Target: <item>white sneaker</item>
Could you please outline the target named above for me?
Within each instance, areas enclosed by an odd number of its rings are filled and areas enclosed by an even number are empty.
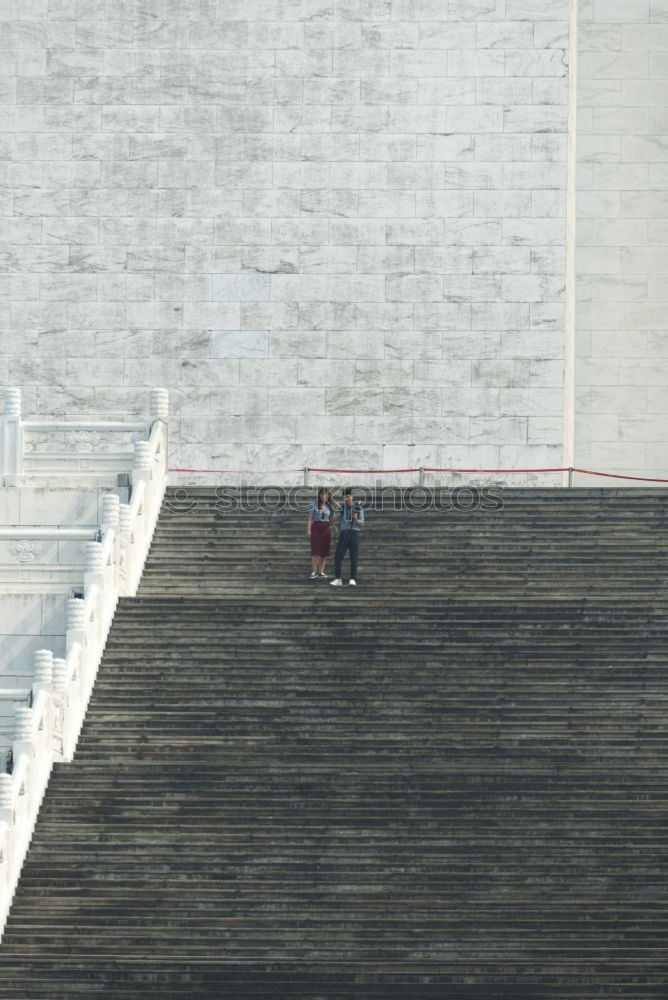
[[[336,586],[341,586],[343,581],[339,578],[332,580],[329,585]]]
[[[329,579],[328,575],[327,574],[323,572],[323,573],[318,574],[318,577],[322,579]]]
[[[309,576],[309,579],[316,579],[318,575],[315,571],[312,571]]]
[[[349,585],[352,586],[356,586],[356,580],[354,579],[350,579],[349,581]]]

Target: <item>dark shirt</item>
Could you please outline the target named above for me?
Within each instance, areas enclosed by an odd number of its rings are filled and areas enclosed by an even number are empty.
[[[360,507],[356,508],[354,504],[350,507],[344,503],[340,513],[340,531],[352,530],[359,532],[365,523],[364,510]],[[354,511],[358,515],[359,523],[353,522],[353,515]]]

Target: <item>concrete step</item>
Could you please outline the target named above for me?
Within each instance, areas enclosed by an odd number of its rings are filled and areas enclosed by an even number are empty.
[[[665,807],[668,618],[666,601],[668,496],[663,490],[505,490],[499,515],[380,512],[372,495],[358,591],[303,579],[308,560],[303,514],[210,513],[214,490],[188,490],[201,506],[189,515],[168,510],[178,496],[168,493],[138,595],[118,606],[74,763],[54,768],[0,951],[0,998],[154,997],[250,1000],[647,1000],[665,996],[668,897],[662,876],[668,854]]]

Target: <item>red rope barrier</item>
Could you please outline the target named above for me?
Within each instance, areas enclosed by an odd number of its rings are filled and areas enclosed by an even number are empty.
[[[308,467],[309,472],[357,474],[367,474],[371,473],[378,474],[385,474],[419,472],[419,468],[380,469],[366,469],[362,470],[348,469],[339,469],[335,468],[331,469],[322,468]]]
[[[208,473],[239,474],[241,475],[254,474],[256,470],[226,469],[181,468],[168,467],[167,472]],[[303,473],[303,468],[300,469],[262,470],[263,474],[271,474],[282,475],[288,472]]]
[[[633,481],[661,483],[668,483],[668,479],[611,473],[574,467],[491,469],[471,468],[422,467],[390,469],[359,469],[306,467],[306,469],[260,470],[265,475],[282,475],[287,472],[294,473],[312,472],[317,473],[339,473],[349,475],[417,473],[421,471],[428,473],[482,474],[519,474],[572,472],[590,476],[596,476]],[[172,472],[197,473],[212,473],[241,475],[256,474],[257,470],[186,468],[169,467],[167,471]]]
[[[566,472],[570,470],[567,468],[555,468],[509,469],[478,469],[448,468],[424,467],[424,472],[440,472],[463,473],[492,473],[496,474],[503,473],[532,473],[547,472],[549,473]]]
[[[608,478],[613,478],[638,481],[651,482],[668,483],[668,479],[664,479],[616,474],[612,474],[599,471],[582,469],[573,467],[573,472],[579,473],[592,476],[600,476]]]
[[[503,469],[470,469],[423,467],[422,472],[483,473],[522,473],[545,472],[563,472],[569,470],[565,468]],[[316,467],[308,467],[306,471],[318,473],[367,474],[390,474],[420,472],[420,467],[408,468],[376,469],[320,468]],[[182,472],[238,474],[251,474],[257,470],[221,469],[198,469],[169,467],[168,471]],[[266,474],[270,473],[281,474],[287,472],[302,473],[305,469],[268,470],[259,470]]]

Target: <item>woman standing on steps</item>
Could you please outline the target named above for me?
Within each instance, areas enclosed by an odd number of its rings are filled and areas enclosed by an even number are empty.
[[[337,507],[332,499],[331,492],[322,487],[318,490],[317,499],[313,501],[307,517],[307,534],[310,539],[310,545],[312,568],[309,579],[327,578],[325,571],[326,561],[330,554],[331,544],[331,520]]]

